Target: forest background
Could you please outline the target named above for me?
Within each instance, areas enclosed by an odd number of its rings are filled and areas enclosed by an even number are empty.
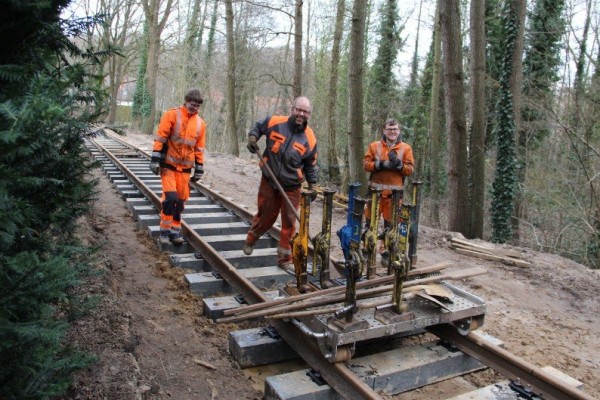
[[[75,230],[96,196],[93,170],[84,139],[94,133],[98,124],[146,133],[149,141],[162,110],[180,104],[188,87],[200,87],[207,96],[201,113],[208,123],[208,150],[249,157],[245,150],[246,132],[253,122],[268,113],[288,113],[291,98],[303,93],[312,99],[311,124],[319,137],[321,183],[345,191],[348,182],[366,182],[361,161],[368,142],[378,139],[382,120],[391,115],[402,121],[404,139],[414,147],[417,163],[412,181],[422,180],[421,224],[463,233],[467,237],[506,242],[564,255],[596,269],[600,263],[600,209],[596,192],[599,163],[598,110],[598,4],[592,0],[536,0],[438,1],[434,10],[431,2],[414,2],[407,10],[392,0],[317,1],[145,0],[48,1],[8,0],[0,14],[0,304],[0,397],[8,399],[48,398],[62,395],[70,385],[71,373],[91,365],[95,356],[78,351],[64,336],[71,323],[87,313],[100,298],[81,294],[76,290],[95,270],[90,267],[99,248],[81,243]]]
[[[139,130],[152,135],[161,111],[180,104],[185,90],[198,86],[207,97],[201,113],[208,125],[208,149],[238,155],[244,152],[246,133],[254,121],[268,114],[288,113],[291,99],[302,93],[310,98],[314,107],[310,122],[319,139],[321,183],[346,191],[348,181],[367,183],[361,160],[368,143],[381,137],[381,124],[388,116],[401,120],[404,140],[414,146],[417,168],[410,181],[423,181],[421,221],[430,226],[461,232],[467,237],[531,247],[569,257],[595,268],[600,264],[600,207],[596,191],[599,168],[598,127],[598,3],[594,0],[507,0],[426,2],[389,0],[283,1],[174,0],[82,0],[72,4],[69,12],[79,15],[105,15],[105,22],[88,31],[85,45],[97,49],[117,48],[119,53],[106,58],[99,68],[109,94],[106,124]]]

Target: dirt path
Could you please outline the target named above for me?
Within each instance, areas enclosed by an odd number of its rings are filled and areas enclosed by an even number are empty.
[[[169,266],[167,256],[157,251],[157,246],[144,232],[137,229],[121,198],[99,172],[99,198],[80,231],[80,236],[91,243],[103,245],[98,270],[104,272],[86,285],[88,296],[102,296],[99,306],[92,314],[76,324],[71,333],[70,341],[98,355],[98,363],[78,375],[67,399],[259,399],[263,394],[251,387],[258,381],[239,369],[227,351],[227,332],[246,325],[217,325],[201,316],[201,299],[189,294],[183,279],[183,272]],[[458,283],[461,287],[483,298],[487,304],[486,320],[482,330],[504,341],[507,350],[540,367],[550,365],[583,382],[585,391],[600,399],[600,324],[599,317],[600,273],[560,257],[521,249],[523,257],[533,264],[527,268],[520,268],[460,255],[449,248],[446,233],[421,224],[418,252],[420,266],[451,259],[457,267],[484,266],[489,273]],[[209,152],[202,182],[254,210],[259,176],[257,165],[245,154],[241,158]],[[494,382],[501,378],[490,370],[410,392],[410,399],[446,398],[465,392],[478,385]],[[311,234],[320,230],[321,203],[317,201],[311,211]],[[133,144],[150,146],[151,138],[131,134],[128,138]],[[344,221],[344,214],[337,210],[333,219]]]

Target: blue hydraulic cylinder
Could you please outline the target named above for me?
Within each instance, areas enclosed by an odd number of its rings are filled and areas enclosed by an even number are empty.
[[[361,185],[358,183],[353,183],[349,185],[348,201],[347,222],[341,229],[337,231],[337,234],[340,239],[341,245],[345,260],[350,260],[351,256],[350,257],[351,241],[360,242],[362,218],[362,214],[358,217],[354,211],[355,207],[355,198]]]

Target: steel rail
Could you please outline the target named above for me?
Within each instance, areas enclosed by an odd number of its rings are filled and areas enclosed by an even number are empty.
[[[588,400],[593,400],[593,397],[555,377],[545,371],[496,345],[471,332],[464,336],[460,335],[454,326],[446,324],[427,328],[429,332],[449,342],[456,344],[458,349],[485,364],[511,380],[518,381],[525,386],[529,385],[533,393],[540,396],[546,400],[563,400],[567,399]]]
[[[463,336],[459,334],[454,326],[446,324],[426,328],[432,333],[440,338],[456,344],[457,348],[512,380],[518,380],[523,386],[529,386],[534,394],[542,396],[545,400],[560,399],[594,400],[591,396],[576,388],[570,386],[541,369],[472,333]],[[315,340],[298,333],[298,329],[289,323],[277,320],[269,320],[284,340],[313,368],[319,371],[328,384],[342,396],[351,399],[380,399],[381,397],[376,393],[342,363],[332,364],[325,360]],[[226,260],[222,259],[219,254],[182,220],[182,230],[192,246],[201,250],[203,257],[251,304],[269,301],[264,294],[249,281],[237,273],[237,269]],[[151,190],[113,154],[92,138],[93,143],[107,155],[136,185],[141,192],[160,210],[160,198]],[[197,183],[193,185],[206,196],[219,203],[245,220],[251,219],[253,214],[203,185]],[[129,143],[109,135],[111,139],[136,151],[141,155],[149,159],[149,154]],[[273,228],[269,233],[274,237],[279,238],[279,229]]]
[[[323,356],[315,340],[310,339],[298,332],[298,329],[286,322],[275,320],[270,320],[271,324],[276,328],[280,336],[314,369],[318,371],[324,379],[338,394],[348,399],[381,399],[381,396],[366,384],[343,363],[329,363]],[[220,256],[215,249],[211,246],[182,220],[182,232],[192,246],[199,250],[210,265],[219,271],[223,278],[250,303],[264,302],[269,300],[264,293],[253,285],[248,279],[237,273],[237,269],[231,264]],[[159,209],[161,202],[159,197],[141,181],[138,177],[107,149],[95,140],[91,139],[94,144],[121,169],[143,194],[150,201]],[[219,196],[211,191],[214,196]]]
[[[254,214],[225,197],[214,191],[200,182],[195,183],[191,182],[189,183],[207,197],[223,206],[244,220],[252,220]],[[111,139],[137,152],[141,156],[142,156],[150,161],[151,156],[149,153],[109,133],[107,136]],[[279,240],[280,234],[280,229],[273,227],[268,232],[271,236],[277,240]]]

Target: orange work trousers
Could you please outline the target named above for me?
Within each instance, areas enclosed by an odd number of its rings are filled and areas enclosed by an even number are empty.
[[[161,231],[171,230],[176,231],[180,230],[181,226],[181,215],[183,211],[185,202],[189,199],[190,191],[189,187],[190,173],[186,172],[175,171],[167,168],[161,168],[161,179],[162,187],[160,223],[160,227]]]
[[[380,201],[380,217],[381,215],[388,226],[391,220],[392,208],[392,200],[391,196],[387,195],[382,195]],[[367,194],[368,201],[366,206],[364,215],[365,217],[365,221],[369,221],[371,216],[371,195],[370,190]],[[401,200],[398,206],[400,208],[402,204]]]
[[[278,255],[278,265],[280,265],[291,262],[291,240],[295,233],[296,214],[290,208],[280,192],[272,187],[266,177],[262,176],[260,181],[257,204],[258,210],[252,221],[251,227],[247,234],[246,243],[253,246],[259,238],[271,228],[276,221],[280,213],[281,215],[281,233],[277,251]],[[297,188],[285,192],[297,212],[300,203],[301,189]]]

